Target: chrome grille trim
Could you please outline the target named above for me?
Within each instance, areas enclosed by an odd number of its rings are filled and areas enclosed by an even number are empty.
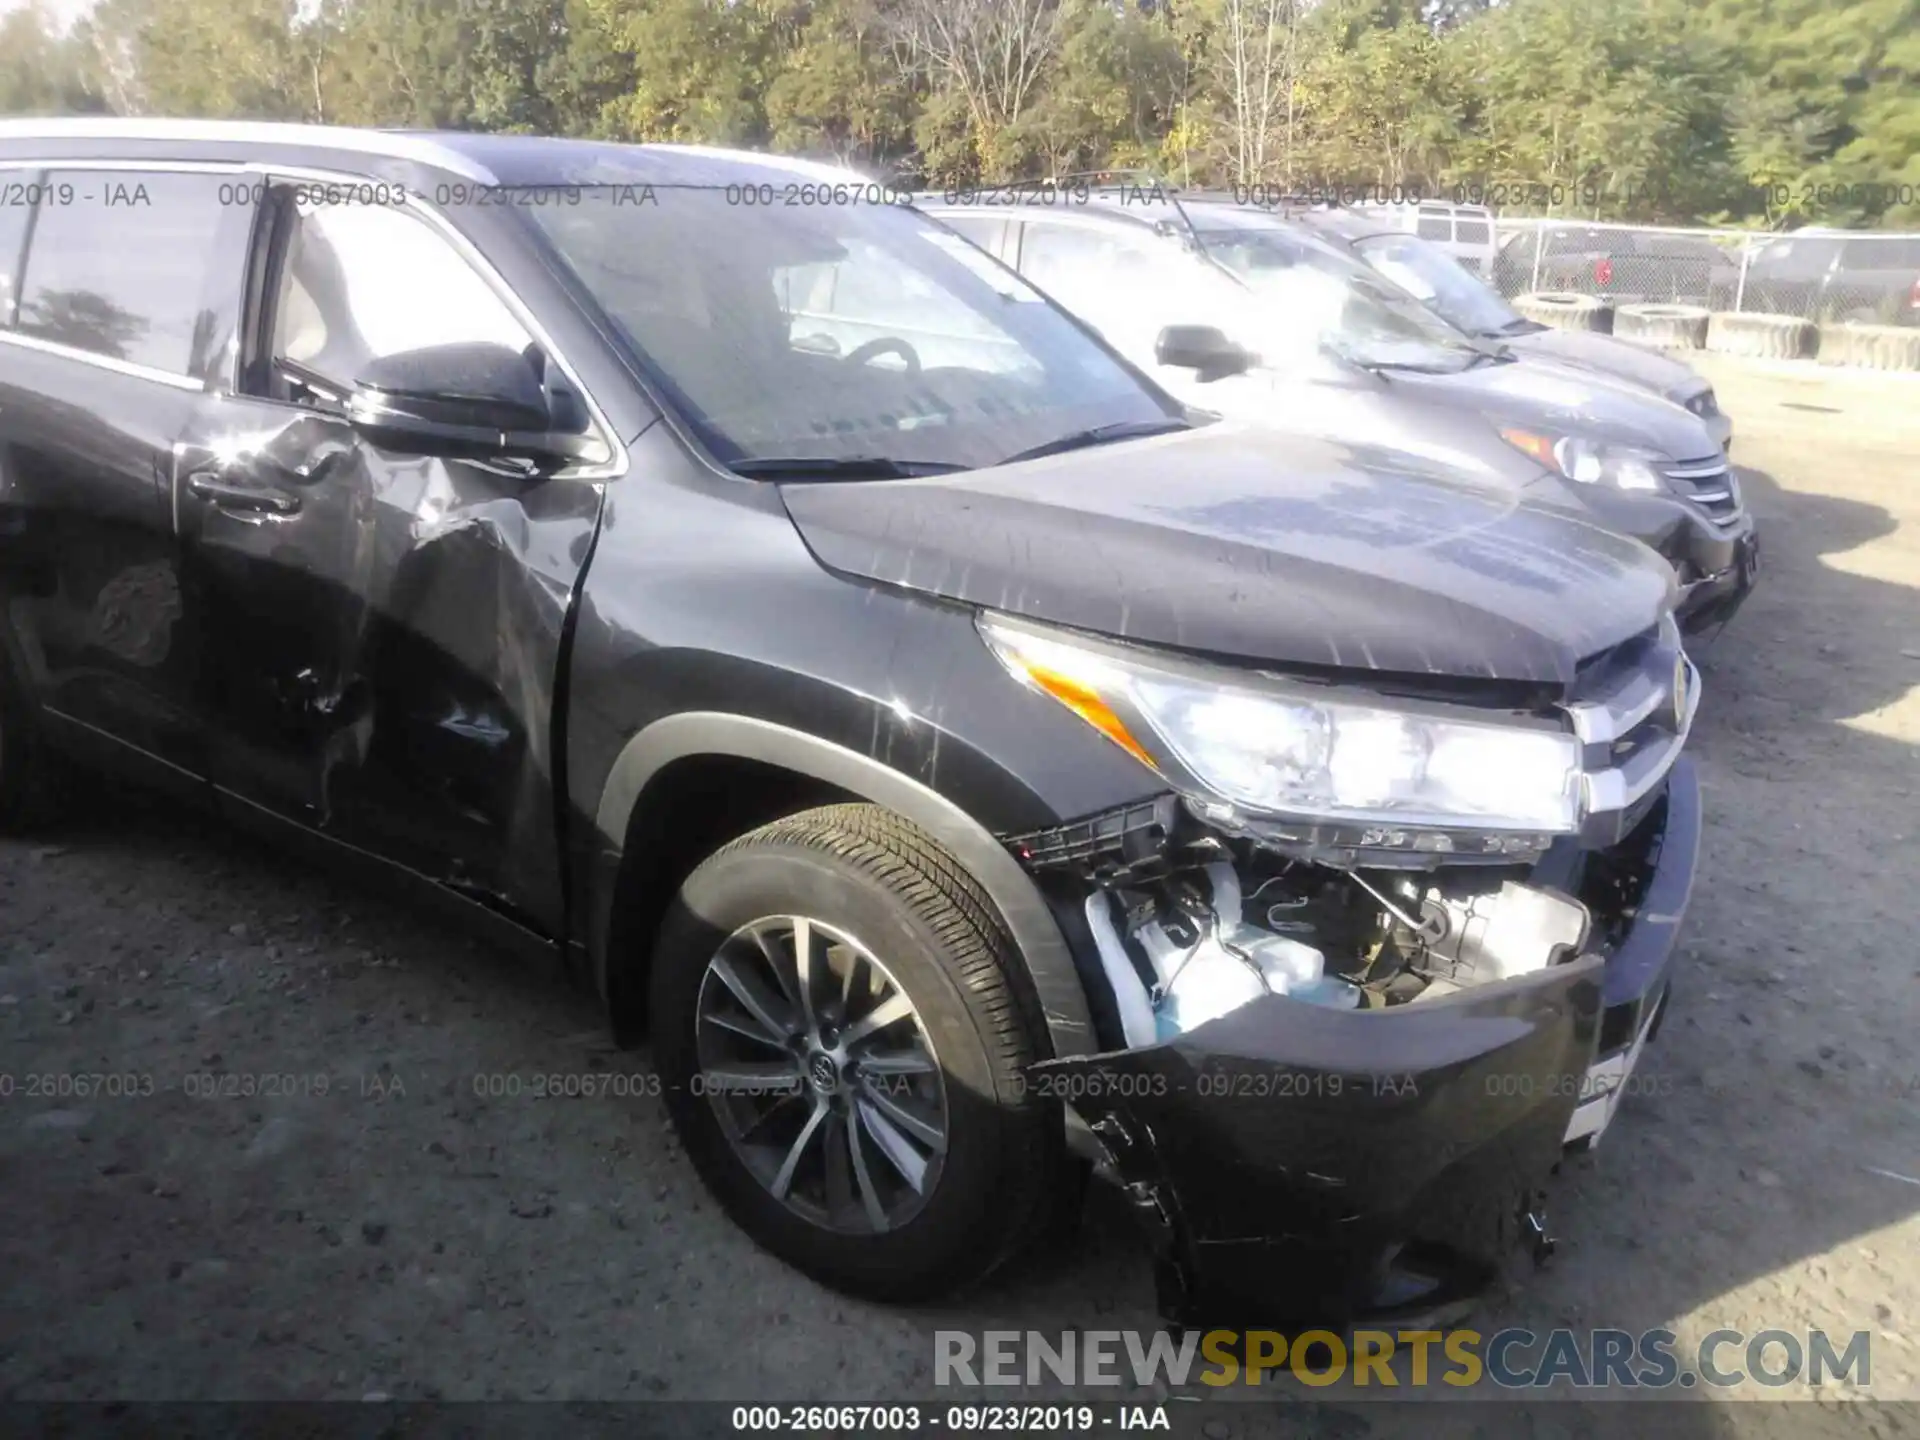
[[[1580,841],[1585,846],[1604,848],[1618,842],[1639,819],[1639,807],[1657,792],[1683,751],[1700,702],[1699,672],[1682,649],[1677,628],[1669,615],[1657,635],[1635,643],[1639,648],[1625,674],[1614,678],[1605,692],[1564,706],[1582,750]],[[1674,705],[1674,675],[1684,676],[1682,704]]]
[[[1742,509],[1736,481],[1724,456],[1684,461],[1659,467],[1674,493],[1692,502],[1714,523],[1723,527],[1732,525],[1741,518]]]

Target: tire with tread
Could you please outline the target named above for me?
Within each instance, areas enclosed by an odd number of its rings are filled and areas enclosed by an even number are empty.
[[[1664,348],[1697,349],[1705,347],[1711,312],[1702,307],[1680,304],[1648,304],[1621,305],[1615,309],[1613,334],[1618,338]]]
[[[897,1301],[931,1298],[979,1281],[1017,1252],[1052,1215],[1065,1161],[1061,1116],[1024,1081],[1027,1066],[1046,1055],[1043,1026],[1015,948],[979,884],[929,836],[879,806],[843,803],[775,820],[721,847],[687,877],[661,925],[650,974],[653,1047],[668,1109],[694,1166],[725,1211],[763,1248],[835,1289],[870,1298]],[[844,1235],[814,1224],[774,1199],[735,1155],[707,1100],[695,1093],[695,1018],[701,978],[721,939],[756,919],[787,914],[806,915],[858,937],[881,958],[913,1003],[939,1055],[948,1105],[948,1142],[940,1177],[923,1209],[896,1231]]]
[[[1818,358],[1824,364],[1848,365],[1887,370],[1920,371],[1920,328],[1849,322],[1824,324],[1819,327]]]
[[[1527,292],[1509,301],[1514,310],[1524,318],[1561,329],[1606,333],[1612,329],[1613,311],[1610,302],[1595,296],[1569,291]]]
[[[1817,331],[1813,322],[1800,317],[1751,312],[1716,312],[1711,316],[1706,341],[1706,349],[1717,352],[1761,358],[1792,359],[1804,358],[1813,354]]]

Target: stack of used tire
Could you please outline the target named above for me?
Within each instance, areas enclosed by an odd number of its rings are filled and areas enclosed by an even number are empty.
[[[1705,343],[1707,349],[1723,353],[1761,358],[1798,359],[1812,357],[1818,342],[1818,327],[1812,322],[1800,317],[1762,313],[1718,312],[1712,316]]]
[[[1569,330],[1604,333],[1613,332],[1614,312],[1611,302],[1601,298],[1576,292],[1546,291],[1522,294],[1509,302],[1521,316],[1538,323]]]
[[[1570,292],[1531,292],[1516,297],[1509,303],[1525,318],[1564,329],[1603,333],[1652,347],[1687,350],[1703,349],[1720,353],[1772,359],[1818,359],[1821,363],[1920,372],[1920,327],[1889,326],[1851,321],[1820,324],[1801,317],[1752,312],[1711,311],[1701,306],[1650,303],[1617,305],[1599,297]]]
[[[1853,322],[1821,324],[1818,328],[1817,354],[1821,363],[1859,366],[1887,370],[1920,371],[1920,328]]]
[[[1617,337],[1660,348],[1691,349],[1703,348],[1707,345],[1711,314],[1706,308],[1691,305],[1646,303],[1620,306],[1616,312],[1613,332]]]

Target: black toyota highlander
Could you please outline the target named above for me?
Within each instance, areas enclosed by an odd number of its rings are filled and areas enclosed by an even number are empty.
[[[1121,1185],[1150,1233],[1170,1317],[1407,1315],[1471,1299],[1517,1239],[1544,1249],[1543,1184],[1565,1148],[1598,1139],[1664,1006],[1701,823],[1686,743],[1698,686],[1673,622],[1674,573],[1651,552],[1580,517],[1385,450],[1266,433],[1188,413],[1008,270],[858,176],[800,162],[706,149],[191,122],[99,120],[0,124],[0,578],[0,814],[29,824],[58,759],[108,767],[389,882],[596,989],[621,1036],[646,1044],[691,1161],[727,1212],[762,1246],[833,1286],[880,1298],[924,1297],[982,1277],[1052,1227],[1090,1170]]]

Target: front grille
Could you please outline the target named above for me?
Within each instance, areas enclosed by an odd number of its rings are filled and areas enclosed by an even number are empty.
[[[1662,471],[1673,491],[1692,502],[1716,524],[1729,527],[1741,516],[1741,504],[1737,481],[1723,455],[1712,458],[1680,462],[1663,467]]]

